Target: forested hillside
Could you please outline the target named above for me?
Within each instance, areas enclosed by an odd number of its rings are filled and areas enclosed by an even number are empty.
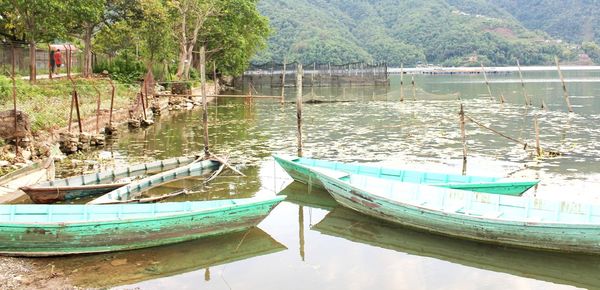
[[[600,44],[600,1],[596,0],[530,0],[489,0],[512,15],[530,29],[537,29],[545,31],[554,37],[566,40],[575,43],[594,41]]]
[[[336,0],[260,0],[259,10],[270,19],[273,32],[269,42],[268,49],[255,58],[255,63],[282,62],[286,57],[288,61],[345,63],[360,61],[384,61],[391,65],[427,63],[450,65],[477,65],[481,62],[490,65],[514,65],[517,59],[527,65],[551,63],[555,54],[566,60],[577,60],[579,50],[560,43],[547,34],[539,30],[532,31],[526,28],[506,10],[509,0],[504,1],[502,6],[491,0],[376,0],[358,1]]]

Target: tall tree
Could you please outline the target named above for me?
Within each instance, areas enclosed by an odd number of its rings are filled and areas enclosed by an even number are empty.
[[[171,8],[172,14],[175,18],[173,24],[176,38],[179,48],[178,66],[176,75],[180,79],[188,79],[190,67],[194,51],[198,38],[199,32],[204,26],[209,17],[219,14],[219,0],[180,0],[178,1],[173,1]]]
[[[7,8],[2,13],[4,20],[4,30],[3,34],[11,36],[12,39],[24,39],[29,45],[29,58],[30,62],[29,67],[30,77],[29,79],[32,83],[36,81],[36,43],[39,41],[48,41],[64,34],[65,30],[62,21],[63,17],[58,17],[66,12],[66,6],[64,2],[57,0],[9,0],[11,1],[2,3],[3,8]]]

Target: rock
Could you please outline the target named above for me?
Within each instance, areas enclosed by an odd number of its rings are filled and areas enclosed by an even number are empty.
[[[128,121],[128,125],[130,129],[136,129],[141,127],[141,123],[140,120],[136,119],[129,119]]]
[[[187,102],[185,106],[187,107],[185,108],[189,110],[193,109],[194,105],[192,102]]]
[[[8,161],[4,160],[0,160],[0,167],[5,167],[10,165],[11,163]]]
[[[92,143],[97,146],[100,146],[105,144],[105,136],[101,134],[97,134],[92,137]]]
[[[141,126],[146,127],[150,126],[154,124],[154,121],[150,119],[145,119],[141,120]]]
[[[118,130],[116,126],[111,126],[107,125],[105,128],[104,133],[109,136],[116,135],[118,134]]]
[[[32,156],[32,155],[31,151],[27,150],[23,150],[23,149],[19,151],[21,155],[24,160],[30,160]]]

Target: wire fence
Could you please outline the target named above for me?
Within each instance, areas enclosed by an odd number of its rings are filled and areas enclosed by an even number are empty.
[[[389,76],[387,64],[383,63],[374,64],[358,63],[351,63],[338,65],[327,63],[313,63],[303,65],[304,77],[303,86],[310,86],[325,87],[346,84],[358,86],[368,86],[389,85]],[[254,85],[268,84],[272,87],[291,86],[295,86],[298,63],[285,64],[273,63],[267,63],[269,64],[253,65],[243,74],[242,81],[250,83]]]
[[[57,44],[42,46],[38,45],[35,49],[35,53],[31,55],[31,49],[28,44],[20,42],[0,42],[0,74],[5,75],[11,75],[13,60],[15,65],[15,74],[21,77],[29,78],[32,71],[35,73],[36,78],[49,78],[52,70],[50,58],[51,58],[52,51],[56,51],[60,49],[62,62],[61,68],[54,66],[54,74],[59,73],[63,74],[68,72],[73,73],[81,73],[83,66],[83,52],[75,46],[68,44]],[[30,68],[32,64],[34,69]],[[32,63],[32,56],[34,58]]]

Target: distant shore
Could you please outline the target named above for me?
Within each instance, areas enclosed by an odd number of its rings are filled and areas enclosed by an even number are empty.
[[[477,74],[482,72],[481,67],[441,67],[433,66],[429,67],[403,68],[404,73],[413,74]],[[485,67],[486,73],[506,73],[519,71],[518,66],[509,66],[505,67]],[[600,71],[600,66],[571,66],[567,65],[563,66],[561,64],[561,70],[566,71],[571,71],[575,70],[580,71]],[[557,70],[556,66],[522,66],[520,71],[555,71]],[[400,68],[388,68],[388,73],[393,74],[399,74],[403,70]]]

